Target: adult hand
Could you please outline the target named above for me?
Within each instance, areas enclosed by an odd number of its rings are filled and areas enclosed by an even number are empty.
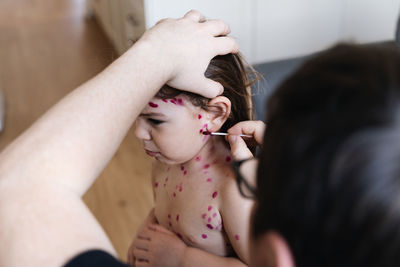
[[[230,29],[228,25],[220,20],[210,20],[206,21],[203,15],[197,11],[191,10],[183,18],[177,19],[164,19],[159,22],[152,28],[147,31],[137,43],[145,43],[149,44],[150,56],[155,65],[161,65],[165,75],[166,83],[171,87],[195,93],[210,98],[222,93],[223,89],[222,85],[209,79],[205,78],[204,74],[208,66],[211,59],[215,56],[238,52],[238,48],[236,43],[232,37],[225,36],[230,33]]]
[[[227,138],[231,148],[232,157],[236,160],[241,160],[253,157],[253,154],[252,154],[243,138],[238,135],[242,134],[251,135],[257,146],[262,144],[265,128],[265,124],[261,121],[243,121],[236,124],[228,130],[228,138]]]
[[[172,232],[161,226],[160,225],[152,224],[138,233],[137,237],[133,244],[133,253],[135,260],[134,266],[139,267],[143,266],[150,267],[155,267],[160,266],[167,267],[180,266],[186,249],[186,244]]]

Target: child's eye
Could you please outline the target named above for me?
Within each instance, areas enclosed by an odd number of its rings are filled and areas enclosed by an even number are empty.
[[[154,125],[158,125],[164,122],[162,121],[150,118],[146,119],[149,120],[147,121]]]

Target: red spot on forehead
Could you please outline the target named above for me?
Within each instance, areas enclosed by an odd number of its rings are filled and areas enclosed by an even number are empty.
[[[208,164],[204,165],[204,169],[208,169],[210,166],[211,165]]]
[[[158,104],[151,102],[149,102],[148,105],[153,108],[157,108],[158,106]]]
[[[216,191],[212,194],[212,198],[216,198],[218,194],[218,192]]]
[[[200,113],[198,116],[198,119],[201,119],[202,117],[202,115]]]
[[[203,234],[201,235],[203,239],[206,239],[207,237],[207,235],[205,234]]]

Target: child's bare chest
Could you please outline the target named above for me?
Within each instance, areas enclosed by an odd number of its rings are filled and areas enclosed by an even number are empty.
[[[177,234],[187,245],[197,247],[218,255],[225,256],[229,254],[230,248],[223,228],[221,215],[219,211],[219,202],[220,188],[219,184],[213,176],[211,170],[195,174],[191,174],[184,170],[178,170],[159,173],[155,178],[154,186],[155,198],[155,215],[159,223]]]

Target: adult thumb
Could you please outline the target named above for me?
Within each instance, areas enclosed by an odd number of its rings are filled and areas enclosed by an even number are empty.
[[[233,159],[237,161],[250,158],[254,156],[253,155],[247,146],[247,145],[244,140],[240,136],[236,135],[228,135],[228,141],[230,145],[231,149],[231,152]]]

